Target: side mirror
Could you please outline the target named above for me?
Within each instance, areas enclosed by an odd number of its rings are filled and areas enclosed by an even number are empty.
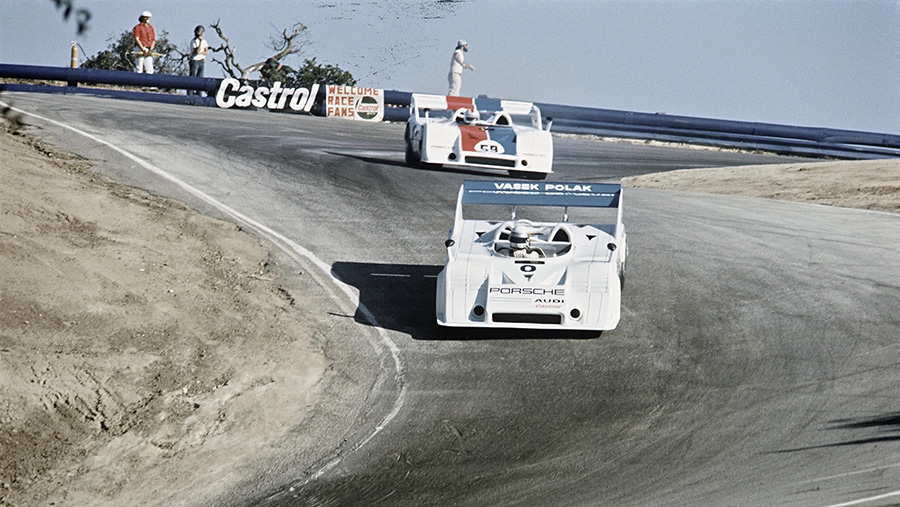
[[[551,128],[553,122],[553,118],[551,117],[547,117],[546,120],[546,129],[548,132]]]
[[[608,245],[607,246],[610,251],[614,251],[617,249],[617,245],[614,243],[608,243]]]
[[[455,243],[456,242],[452,239],[447,239],[444,243],[445,247],[449,248],[453,246]]]

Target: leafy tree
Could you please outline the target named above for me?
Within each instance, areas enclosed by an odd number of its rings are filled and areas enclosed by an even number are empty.
[[[324,65],[317,63],[315,58],[304,60],[304,66],[296,70],[286,64],[279,67],[264,66],[259,70],[260,76],[264,81],[271,82],[280,81],[286,86],[292,87],[303,86],[308,87],[313,84],[328,85],[327,84],[352,86],[357,83],[349,71],[343,71],[338,67],[330,64]]]
[[[291,77],[294,83],[308,86],[316,83],[323,84],[353,86],[357,82],[349,71],[345,71],[336,66],[328,64],[323,65],[316,62],[316,58],[305,59],[303,67],[293,73]]]
[[[135,47],[134,37],[129,29],[116,36],[108,39],[109,44],[108,48],[86,59],[81,67],[110,70],[133,71],[135,67],[135,56],[132,52]],[[163,54],[154,61],[155,72],[163,74],[185,74],[187,54],[178,50],[177,46],[168,41],[168,32],[163,30],[159,33],[154,51]]]

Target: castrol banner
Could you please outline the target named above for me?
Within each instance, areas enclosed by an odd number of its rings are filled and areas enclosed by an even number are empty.
[[[383,120],[384,114],[384,90],[380,89],[333,85],[326,85],[325,110],[326,116],[343,118],[362,121],[378,122]]]
[[[268,86],[261,85],[257,86],[231,78],[225,78],[220,83],[216,95],[216,105],[221,108],[266,108],[270,110],[290,110],[299,112],[310,113],[321,85],[315,84],[309,89],[302,87],[284,87],[281,82],[275,82]]]

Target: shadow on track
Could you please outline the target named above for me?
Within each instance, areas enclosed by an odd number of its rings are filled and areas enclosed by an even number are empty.
[[[437,164],[431,164],[425,167],[419,168],[415,168],[411,167],[403,161],[391,159],[342,153],[333,151],[324,151],[331,155],[355,159],[370,164],[374,164],[405,168],[421,171],[462,174],[467,175],[489,177],[510,177],[503,172],[491,171],[481,171],[456,167],[447,167]]]
[[[492,329],[457,329],[438,326],[435,320],[435,300],[437,276],[443,266],[336,262],[332,267],[333,276],[358,289],[360,303],[368,309],[381,327],[407,333],[417,340],[492,340],[515,339],[590,339],[600,337],[600,332],[584,332],[541,330]],[[358,323],[372,325],[358,309],[354,317]]]
[[[829,429],[846,430],[864,430],[873,429],[877,431],[878,435],[826,444],[780,450],[775,453],[786,453],[816,449],[872,444],[876,443],[900,441],[900,413],[894,413],[867,418],[845,419],[833,421],[834,426]]]

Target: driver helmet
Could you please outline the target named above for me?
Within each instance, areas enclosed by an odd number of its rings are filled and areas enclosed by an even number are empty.
[[[465,122],[470,124],[475,123],[479,118],[479,114],[472,110],[467,110],[465,113],[464,118]]]
[[[509,237],[510,247],[513,249],[518,250],[525,249],[529,244],[530,235],[529,234],[528,227],[524,225],[516,225],[512,230]]]

